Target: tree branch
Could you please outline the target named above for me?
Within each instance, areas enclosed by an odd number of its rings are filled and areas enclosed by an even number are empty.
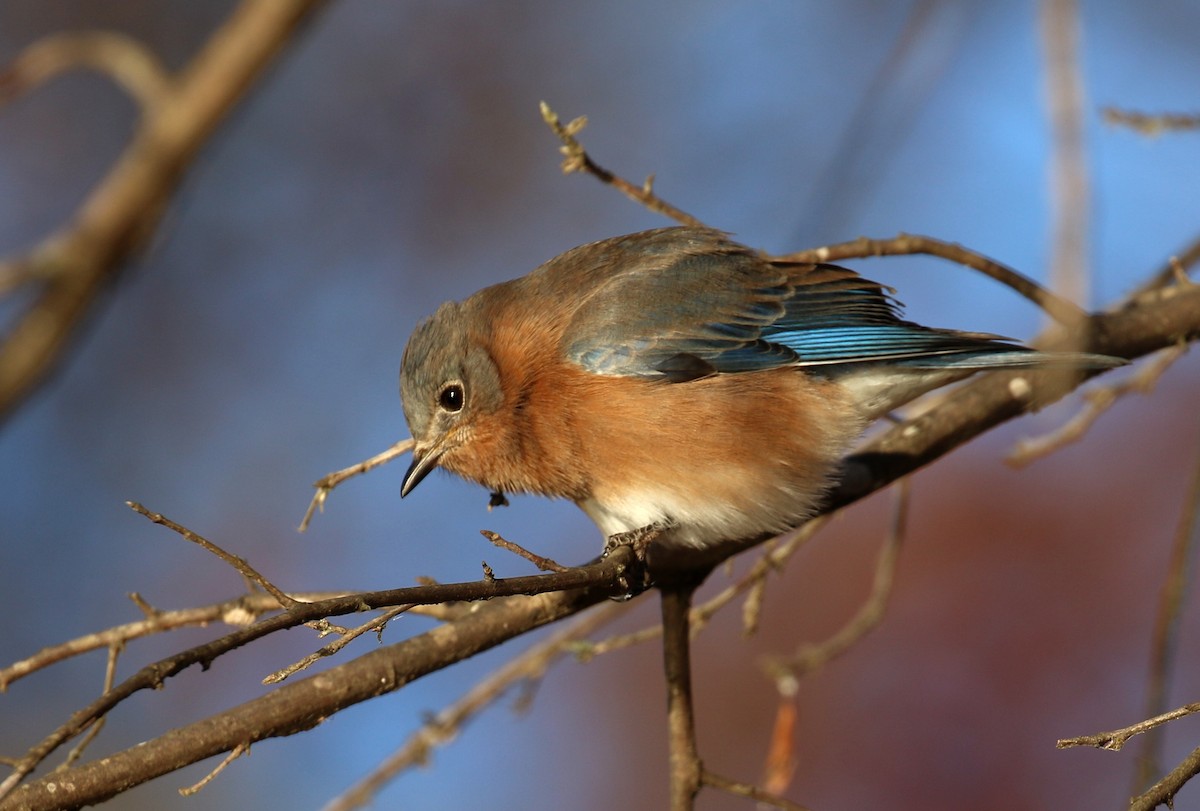
[[[57,771],[33,783],[20,786],[0,802],[0,809],[47,810],[75,807],[101,802],[128,788],[203,759],[271,737],[285,736],[310,729],[341,709],[393,691],[417,679],[530,630],[579,612],[611,595],[611,588],[593,587],[527,597],[515,596],[494,600],[485,607],[414,638],[370,652],[350,662],[278,688],[265,695],[192,724],[171,731],[144,744],[74,768]],[[617,549],[609,559],[629,557]]]
[[[633,562],[632,551],[620,548],[603,559],[570,572],[354,594],[320,602],[297,604],[290,610],[145,667],[79,711],[17,762],[12,773],[0,785],[0,809],[25,806],[7,794],[50,754],[131,695],[143,689],[160,688],[164,680],[197,663],[207,668],[215,658],[270,633],[327,617],[387,606],[536,595],[552,592],[557,595],[586,595],[565,600],[576,608],[570,614],[603,598],[622,592],[625,571]],[[235,711],[243,713],[236,724],[214,730],[208,725],[213,719],[171,733],[167,747],[184,748],[177,733],[195,729],[193,744],[208,745],[214,735],[239,733],[246,724],[260,724],[261,736],[223,737],[228,746],[300,730],[280,724],[279,709],[272,701],[261,707],[254,701]],[[466,613],[459,618],[400,645],[409,645],[419,640],[442,638],[443,646],[454,639],[452,630],[462,622],[496,622],[500,633],[488,647],[544,624],[535,605],[524,617],[529,624],[522,627],[507,615],[521,611],[510,608],[499,609],[499,600],[484,611]],[[404,658],[389,663],[382,677],[394,689],[424,673],[419,657],[412,661],[415,671]],[[123,782],[129,779],[123,768],[143,773],[139,760],[143,747],[121,753],[130,756],[132,766],[114,766]],[[351,704],[382,693],[358,695]],[[158,776],[158,771],[135,782]],[[478,650],[473,650],[458,658],[465,658]],[[196,759],[202,759],[214,753],[207,752]],[[450,638],[441,637],[450,628]],[[443,667],[456,659],[432,667]],[[112,757],[100,763],[114,763]],[[46,789],[52,797],[55,789]]]

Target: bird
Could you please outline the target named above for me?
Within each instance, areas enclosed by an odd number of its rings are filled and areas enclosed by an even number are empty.
[[[996,335],[927,327],[904,319],[891,289],[839,266],[771,258],[714,229],[684,226],[649,230],[582,245],[553,258],[523,277],[490,286],[459,302],[446,302],[414,329],[401,360],[400,389],[404,414],[415,445],[399,494],[404,498],[437,467],[489,488],[496,500],[508,492],[570,499],[586,513],[610,542],[652,529],[652,545],[682,553],[780,533],[810,518],[838,477],[841,461],[870,422],[924,393],[982,370],[1059,366],[1105,370],[1126,361],[1098,354],[1041,352]]]

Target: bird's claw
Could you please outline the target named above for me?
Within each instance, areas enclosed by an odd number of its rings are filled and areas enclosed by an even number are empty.
[[[674,524],[667,522],[656,522],[653,524],[632,530],[611,535],[606,540],[602,557],[606,557],[619,547],[629,546],[633,553],[633,563],[620,577],[618,583],[624,592],[612,597],[613,600],[621,602],[629,600],[647,590],[653,585],[647,563],[647,552],[651,543],[666,531],[672,528]]]

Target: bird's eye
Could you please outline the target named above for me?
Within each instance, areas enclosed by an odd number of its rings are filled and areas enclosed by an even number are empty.
[[[438,402],[441,408],[449,412],[458,412],[464,407],[464,393],[462,385],[456,382],[447,385],[442,389],[438,397]]]

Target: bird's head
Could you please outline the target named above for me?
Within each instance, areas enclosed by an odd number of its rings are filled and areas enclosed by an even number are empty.
[[[404,352],[400,377],[400,386],[405,416],[414,442],[413,459],[401,486],[401,497],[407,496],[439,463],[453,469],[456,458],[471,454],[470,445],[478,418],[494,412],[500,405],[502,394],[498,370],[487,350],[471,329],[469,302],[447,302],[415,329]]]

